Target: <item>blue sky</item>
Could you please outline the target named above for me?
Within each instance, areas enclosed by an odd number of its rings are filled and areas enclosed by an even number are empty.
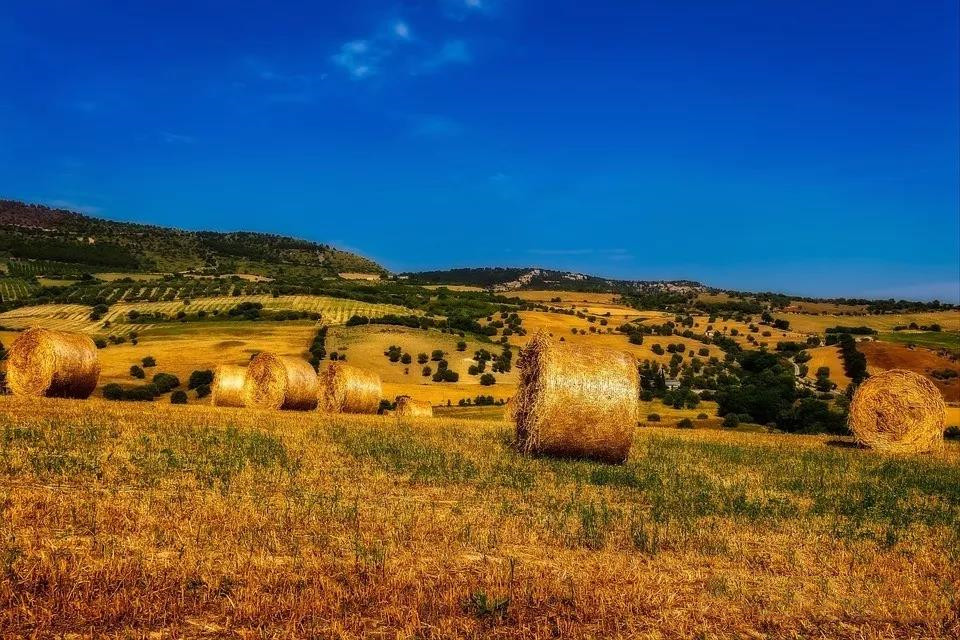
[[[958,8],[954,0],[924,2],[736,1],[423,0],[416,2],[119,2],[34,0],[2,3],[0,28],[0,196],[67,206],[102,216],[192,228],[264,230],[324,241],[361,252],[396,270],[492,265],[538,265],[636,279],[693,278],[715,286],[819,295],[960,299],[960,126],[958,122]]]

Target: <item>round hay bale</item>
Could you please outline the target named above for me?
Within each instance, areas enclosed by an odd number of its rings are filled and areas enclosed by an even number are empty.
[[[244,407],[244,386],[246,378],[246,368],[240,366],[223,364],[216,367],[211,392],[211,402],[213,406],[228,407]]]
[[[339,362],[332,362],[319,375],[319,407],[324,411],[332,413],[377,413],[382,395],[382,387],[380,377],[375,373]]]
[[[90,336],[78,333],[34,328],[20,334],[9,349],[7,363],[7,384],[15,395],[86,399],[97,386],[101,367],[97,348]]]
[[[398,396],[396,400],[396,406],[395,413],[400,416],[415,418],[426,417],[433,417],[433,407],[431,403],[427,401],[416,400],[408,396]]]
[[[851,402],[849,410],[849,425],[859,443],[882,452],[895,453],[925,453],[943,450],[943,435],[946,411],[942,395],[932,382],[923,376],[911,371],[894,369],[871,376],[859,386]]]
[[[263,352],[254,357],[247,369],[243,389],[243,406],[251,407],[296,410],[310,410],[315,408],[317,403],[317,376],[312,366],[306,361],[297,357],[283,356]]]
[[[638,409],[638,374],[634,359],[627,354],[615,350],[553,342],[541,331],[521,351],[518,361],[520,376],[518,390],[513,399],[511,414],[516,423],[517,446],[523,453],[528,453],[592,459],[605,462],[623,463],[629,455]]]

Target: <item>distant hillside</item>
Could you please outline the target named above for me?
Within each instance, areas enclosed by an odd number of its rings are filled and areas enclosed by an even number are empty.
[[[464,268],[399,274],[413,284],[465,285],[482,287],[497,291],[505,291],[529,289],[613,292],[626,293],[648,291],[667,291],[689,293],[705,291],[705,287],[700,283],[686,280],[670,281],[639,281],[611,279],[571,272],[527,267],[529,268]]]
[[[315,276],[332,276],[342,272],[386,274],[386,270],[371,260],[324,244],[271,234],[244,232],[194,232],[156,226],[105,220],[66,210],[8,200],[0,200],[0,258],[49,261],[48,269],[55,271],[63,264],[62,273],[73,273],[80,269],[88,271],[133,271],[235,273],[247,273],[273,277],[280,275]]]

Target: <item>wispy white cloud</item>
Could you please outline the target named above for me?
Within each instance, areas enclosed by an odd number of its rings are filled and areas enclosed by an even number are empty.
[[[338,52],[331,57],[332,62],[353,78],[359,80],[371,77],[381,72],[385,62],[399,54],[402,47],[414,43],[413,31],[409,23],[401,19],[395,19],[384,23],[374,33],[367,37],[350,40],[341,44]]]
[[[344,70],[352,77],[356,79],[366,78],[377,73],[379,64],[384,54],[377,49],[366,39],[348,41],[341,46],[339,52],[332,57],[333,62]]]
[[[399,38],[404,40],[408,40],[412,37],[409,25],[405,22],[401,20],[394,23],[392,27],[393,33]]]
[[[444,15],[452,19],[460,21],[468,18],[473,15],[480,15],[491,16],[497,13],[500,7],[500,2],[497,0],[441,0],[441,5]]]
[[[262,59],[255,57],[246,57],[243,62],[248,73],[246,81],[235,83],[235,88],[242,90],[257,90],[264,101],[271,103],[312,103],[316,97],[315,89],[318,83],[326,79],[327,74],[291,73],[279,70]]]

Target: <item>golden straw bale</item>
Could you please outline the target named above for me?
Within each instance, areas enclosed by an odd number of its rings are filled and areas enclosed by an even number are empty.
[[[297,357],[281,356],[264,352],[254,357],[247,369],[243,390],[243,401],[245,406],[251,407],[298,410],[310,410],[316,408],[318,382],[316,373],[311,365],[306,361]]]
[[[564,342],[552,342],[542,330],[521,351],[518,361],[520,376],[518,390],[513,400],[512,416],[516,423],[517,444],[521,452],[595,459],[603,462],[623,463],[629,455],[638,409],[638,376],[635,360],[627,354],[610,349],[572,345]]]
[[[912,371],[893,369],[874,375],[859,385],[850,405],[849,414],[849,425],[859,443],[879,451],[894,453],[924,453],[943,450],[943,435],[946,411],[942,395],[933,383],[923,376]]]
[[[7,382],[13,393],[18,395],[86,399],[97,386],[101,368],[97,348],[90,336],[78,333],[34,328],[21,333],[10,347],[7,363]]]
[[[339,362],[332,362],[320,373],[319,390],[319,406],[321,410],[332,413],[377,413],[382,395],[382,387],[380,377],[375,373]]]
[[[433,417],[433,405],[428,401],[415,400],[409,396],[398,396],[396,400],[396,415],[415,418],[422,417]]]
[[[229,407],[244,407],[244,386],[246,378],[246,368],[240,366],[223,364],[216,367],[211,392],[211,402],[214,406]]]

